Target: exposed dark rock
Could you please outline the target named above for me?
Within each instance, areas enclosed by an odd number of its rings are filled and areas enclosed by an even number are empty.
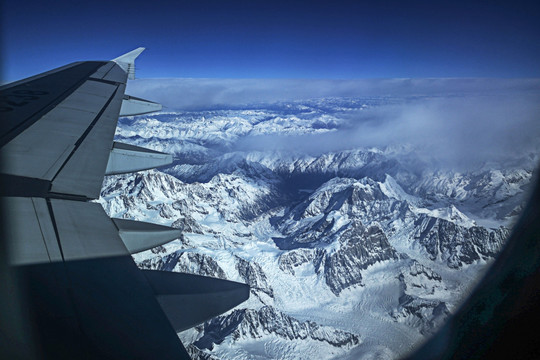
[[[220,360],[220,359],[210,354],[206,353],[198,348],[194,345],[193,344],[189,344],[186,348],[187,351],[191,358],[191,360]]]
[[[466,264],[471,264],[477,260],[493,258],[496,255],[508,236],[508,229],[501,227],[494,230],[476,226],[468,228],[461,226],[447,220],[431,217],[423,214],[414,222],[415,230],[412,238],[423,246],[432,261],[439,259],[446,262],[449,267],[454,268],[459,268]]]
[[[290,274],[295,275],[295,268],[307,263],[313,262],[315,255],[316,250],[308,249],[296,249],[284,253],[280,255],[278,263],[280,270]]]
[[[201,228],[198,224],[192,217],[186,216],[187,217],[182,217],[173,222],[171,226],[179,229],[183,232],[188,233],[192,233],[203,234],[203,232]]]
[[[305,339],[309,338],[313,340],[324,342],[336,347],[343,347],[350,348],[360,343],[360,336],[334,328],[323,326],[311,321],[301,321],[289,316],[270,306],[265,306],[258,310],[249,309],[235,310],[228,315],[215,318],[205,323],[204,328],[204,335],[193,344],[201,349],[212,349],[214,344],[220,344],[227,336],[231,336],[234,340],[254,338],[259,338],[271,334],[287,340]]]
[[[259,264],[252,262],[251,263],[239,257],[236,257],[237,262],[236,264],[236,268],[241,278],[250,286],[250,290],[255,293],[258,291],[265,293],[271,297],[274,298],[274,293],[272,288],[269,284],[265,273]]]
[[[362,284],[362,271],[375,263],[393,259],[398,260],[398,255],[394,248],[389,244],[387,239],[380,227],[372,226],[366,229],[360,224],[356,222],[342,234],[339,240],[340,244],[340,248],[335,252],[326,256],[324,263],[324,271],[325,281],[334,294],[338,295],[342,290],[352,286]]]
[[[223,270],[212,257],[210,257],[204,254],[181,251],[177,251],[162,257],[156,257],[142,261],[138,265],[140,268],[145,269],[169,271],[173,271],[213,277],[224,279],[227,278]]]
[[[445,302],[434,300],[428,300],[405,294],[399,298],[399,306],[391,315],[395,320],[401,322],[406,321],[411,325],[419,329],[420,333],[424,335],[428,335],[434,332],[446,319],[450,314]]]

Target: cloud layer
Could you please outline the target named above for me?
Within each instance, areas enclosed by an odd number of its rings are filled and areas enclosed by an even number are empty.
[[[256,103],[269,103],[279,101],[288,101],[326,97],[405,96],[487,95],[491,94],[540,93],[540,79],[374,79],[354,80],[294,79],[139,79],[128,83],[128,93],[162,103],[166,108],[181,110],[201,110],[223,106],[238,106]]]
[[[347,125],[332,132],[314,135],[290,136],[259,136],[245,139],[238,145],[241,150],[274,150],[301,151],[316,155],[331,151],[338,151],[363,147],[374,147],[397,146],[405,144],[414,146],[420,157],[435,159],[454,168],[467,167],[488,161],[505,161],[538,153],[540,149],[540,102],[538,97],[522,96],[516,97],[510,96],[476,97],[422,99],[397,105],[385,106],[356,112],[348,115]]]
[[[220,106],[239,106],[252,103],[265,103],[327,97],[387,96],[401,98],[400,102],[341,114],[338,130],[321,134],[286,136],[281,135],[248,137],[241,140],[237,145],[239,150],[276,150],[299,151],[315,154],[364,147],[409,144],[418,149],[419,155],[436,159],[453,167],[468,166],[488,161],[503,161],[517,157],[524,157],[540,152],[540,79],[418,79],[362,80],[339,80],[193,79],[156,79],[135,81],[130,85],[133,95],[160,101],[170,108],[189,110],[214,108]]]

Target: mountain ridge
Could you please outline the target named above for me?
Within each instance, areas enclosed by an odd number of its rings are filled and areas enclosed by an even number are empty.
[[[246,303],[219,317],[180,334],[192,355],[202,359],[235,358],[240,359],[309,358],[309,354],[323,358],[376,354],[390,358],[405,354],[413,345],[432,333],[448,317],[503,245],[533,174],[536,156],[516,159],[513,165],[491,163],[465,170],[454,170],[435,165],[410,144],[360,148],[311,154],[296,152],[234,148],[245,137],[279,134],[314,135],[336,132],[350,121],[350,115],[378,103],[374,102],[364,106],[359,99],[349,109],[336,99],[296,108],[249,111],[237,110],[161,114],[120,120],[117,137],[138,145],[175,153],[175,158],[193,156],[189,161],[156,171],[107,177],[99,200],[109,215],[166,224],[183,230],[182,239],[134,256],[139,268],[186,272],[250,283],[252,296]]]

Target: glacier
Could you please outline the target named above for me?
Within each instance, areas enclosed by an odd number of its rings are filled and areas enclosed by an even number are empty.
[[[384,97],[326,98],[197,111],[170,111],[144,116],[120,118],[115,138],[120,141],[174,154],[175,163],[164,169],[106,177],[99,201],[110,216],[159,223],[183,230],[181,239],[133,256],[140,268],[192,273],[248,283],[252,289],[250,299],[227,313],[179,334],[194,359],[329,359],[396,358],[406,354],[427,338],[459,305],[499,252],[524,202],[540,152],[538,146],[497,161],[480,159],[466,167],[453,168],[424,150],[421,143],[354,144],[344,135],[352,131],[355,119],[370,110],[385,109],[411,100]],[[342,136],[348,140],[341,144],[327,145],[328,138],[335,142]]]

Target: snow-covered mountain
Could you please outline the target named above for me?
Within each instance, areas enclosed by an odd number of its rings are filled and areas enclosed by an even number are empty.
[[[537,153],[517,157],[511,162],[478,162],[475,166],[458,170],[440,165],[418,150],[418,144],[342,148],[324,143],[326,134],[334,141],[351,128],[351,118],[368,108],[390,106],[396,99],[330,99],[256,106],[246,109],[167,113],[120,119],[116,139],[175,154],[175,164],[162,170],[107,177],[99,201],[111,216],[163,223],[183,230],[182,239],[133,256],[141,268],[185,272],[249,283],[251,287],[251,299],[231,311],[179,335],[195,359],[356,359],[366,357],[394,358],[404,354],[436,329],[460,302],[503,245],[522,203],[538,157]],[[298,150],[290,145],[298,140]]]

